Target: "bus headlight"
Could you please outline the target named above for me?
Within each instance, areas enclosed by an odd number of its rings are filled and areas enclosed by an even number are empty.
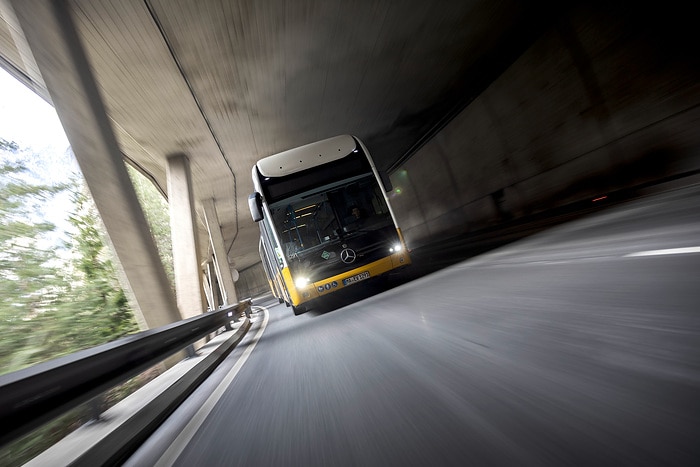
[[[390,252],[395,253],[402,251],[402,246],[401,244],[397,244],[390,248]]]
[[[300,277],[295,280],[295,284],[297,288],[303,288],[309,284],[309,279],[305,277]]]

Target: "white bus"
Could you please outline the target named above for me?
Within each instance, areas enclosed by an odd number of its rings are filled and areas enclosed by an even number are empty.
[[[259,252],[273,292],[279,301],[291,306],[295,314],[303,313],[314,301],[341,289],[384,274],[410,264],[410,256],[386,194],[388,183],[383,182],[364,144],[358,139],[349,135],[342,135],[306,145],[267,157],[257,162],[252,171],[255,192],[249,196],[249,204],[253,220],[259,223],[261,236]]]

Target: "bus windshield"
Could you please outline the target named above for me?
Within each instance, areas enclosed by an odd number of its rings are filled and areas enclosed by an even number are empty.
[[[326,295],[361,281],[386,275],[411,263],[410,257],[395,219],[380,175],[361,141],[351,135],[339,135],[268,156],[258,161],[251,171],[256,191],[247,198],[253,220],[260,224],[261,244],[260,254],[273,295],[293,308],[295,315],[303,312],[307,305],[324,301]]]
[[[332,254],[325,250],[324,245],[342,242],[361,235],[387,229],[394,230],[393,222],[380,187],[372,173],[354,177],[314,190],[299,194],[291,198],[279,201],[270,206],[272,221],[283,246],[283,254],[290,260],[298,259],[314,251],[324,250],[321,254]]]

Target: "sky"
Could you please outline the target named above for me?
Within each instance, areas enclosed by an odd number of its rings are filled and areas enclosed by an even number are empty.
[[[22,148],[30,148],[42,153],[44,149],[64,153],[69,146],[69,144],[54,108],[0,67],[0,136],[13,140]]]
[[[20,152],[24,155],[31,156],[26,158],[26,163],[32,174],[39,183],[54,184],[65,182],[74,174],[79,173],[79,169],[70,149],[70,145],[54,108],[31,90],[0,68],[0,138],[17,143]],[[63,231],[68,227],[67,212],[71,206],[69,193],[64,193],[54,198],[49,204],[45,212],[41,213],[42,217],[57,225],[57,236],[63,237]],[[0,157],[4,159],[10,156],[0,153]]]

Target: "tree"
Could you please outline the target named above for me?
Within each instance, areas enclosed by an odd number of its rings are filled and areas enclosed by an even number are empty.
[[[54,251],[46,247],[46,235],[54,229],[53,224],[35,219],[36,206],[63,188],[62,186],[34,185],[27,183],[23,177],[27,170],[21,162],[3,162],[0,166],[0,367],[3,372],[12,371],[35,361],[39,348],[33,344],[35,338],[33,320],[42,314],[54,310],[63,283],[56,274],[56,265],[59,261]],[[16,151],[16,147],[2,140],[2,149]]]
[[[169,213],[167,202],[164,197],[148,179],[131,166],[127,166],[129,174],[138,198],[144,212],[152,234],[159,252],[160,257],[174,292],[174,279],[172,249],[172,244]]]
[[[41,204],[58,192],[67,189],[68,185],[52,186],[30,182],[25,165],[20,162],[4,162],[0,167],[0,373],[8,372],[113,340],[139,330],[116,276],[112,254],[103,239],[103,228],[96,210],[82,183],[73,180],[71,186],[73,207],[68,219],[73,229],[69,243],[62,246],[47,238],[55,226],[40,219]],[[18,152],[15,144],[0,140],[0,148],[5,154]],[[70,252],[70,260],[63,258],[57,253],[62,250]]]
[[[139,330],[124,293],[117,280],[112,252],[105,244],[101,221],[83,183],[75,179],[68,185],[52,186],[32,181],[23,162],[2,162],[0,166],[0,373],[15,371],[31,365],[113,340]],[[54,420],[36,431],[0,448],[0,465],[21,465],[58,440],[92,415],[91,407],[81,406]],[[46,201],[55,194],[70,188],[72,204],[69,215],[71,240],[62,246],[47,237],[55,228],[51,223],[43,221],[38,214]],[[102,403],[105,407],[113,405],[159,373],[151,371],[107,392]],[[0,138],[0,154],[18,156],[18,146]]]
[[[69,340],[73,349],[98,345],[138,331],[138,327],[127,302],[126,295],[118,282],[114,264],[114,257],[103,239],[104,230],[94,204],[84,188],[73,191],[74,211],[68,216],[74,231],[68,246],[73,253],[73,263],[74,269],[70,290],[66,295],[71,301],[62,303],[60,319],[68,319],[71,325],[63,339]]]

